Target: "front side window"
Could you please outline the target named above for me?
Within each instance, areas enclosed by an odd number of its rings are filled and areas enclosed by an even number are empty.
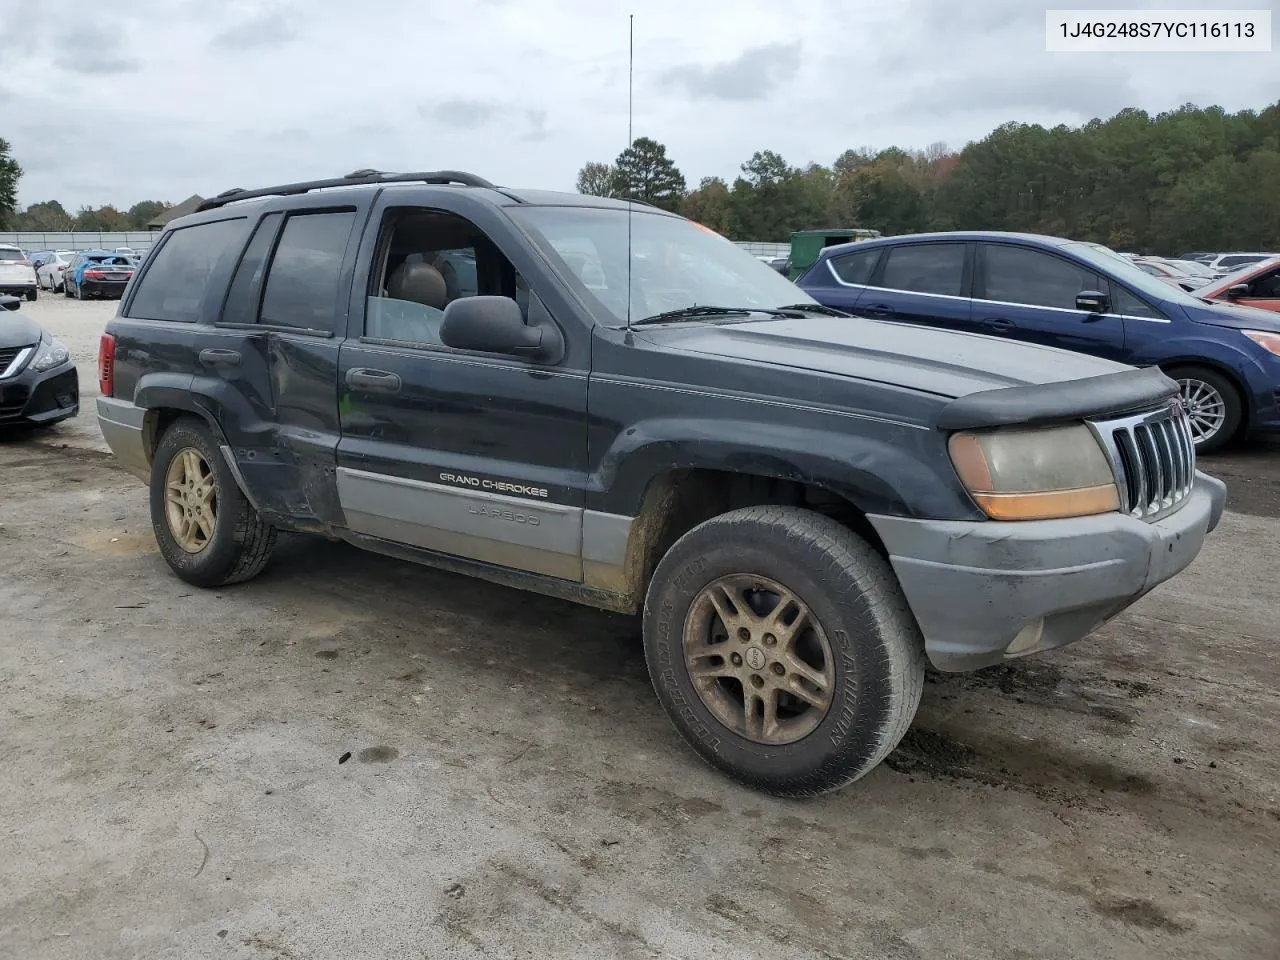
[[[1280,299],[1280,267],[1276,267],[1256,277],[1250,284],[1250,296],[1259,299]]]
[[[194,322],[198,320],[212,273],[221,258],[237,253],[247,227],[247,221],[242,218],[216,221],[173,230],[151,262],[129,306],[128,317],[179,322]],[[87,259],[81,256],[72,261],[76,268]]]
[[[893,247],[889,252],[879,285],[886,288],[926,294],[961,296],[963,292],[963,277],[966,251],[963,243],[945,242],[910,244]]]
[[[1077,295],[1086,290],[1101,291],[1102,283],[1097,274],[1072,262],[1038,250],[1001,244],[988,244],[985,249],[985,299],[1019,304],[1075,310]]]
[[[607,326],[623,326],[629,316],[638,319],[693,306],[713,306],[733,308],[771,308],[815,301],[768,265],[713,231],[680,217],[636,209],[630,216],[630,244],[627,211],[622,207],[544,206],[527,205],[507,208],[510,215],[586,303],[599,307],[597,314]]]
[[[1164,319],[1160,313],[1151,307],[1144,301],[1123,287],[1113,282],[1110,286],[1110,312],[1118,315],[1148,319]]]
[[[440,329],[446,306],[456,300],[477,295],[511,297],[527,312],[528,288],[496,245],[469,220],[448,212],[417,208],[389,210],[384,223],[380,265],[375,268],[367,301],[364,337],[418,345],[441,346]]]
[[[327,333],[334,333],[339,278],[348,242],[355,219],[355,211],[293,214],[286,221],[267,275],[260,313],[261,324]]]

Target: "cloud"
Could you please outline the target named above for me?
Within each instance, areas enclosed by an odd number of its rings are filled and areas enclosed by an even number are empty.
[[[248,50],[281,46],[297,39],[300,34],[299,26],[300,16],[295,10],[282,8],[262,12],[232,25],[214,36],[209,42],[211,48],[226,50]]]
[[[351,0],[135,0],[113,6],[81,5],[52,29],[30,34],[33,12],[0,0],[0,29],[18,41],[0,46],[0,81],[10,90],[0,131],[24,170],[18,191],[21,205],[56,198],[69,208],[213,194],[227,188],[336,176],[365,166],[386,170],[473,169],[497,182],[572,190],[578,169],[588,160],[611,161],[627,138],[628,22],[626,12],[598,0],[492,0],[483,7],[483,29],[441,0],[379,0],[370,31],[356,28]],[[958,146],[1003,122],[1076,123],[1132,105],[1156,114],[1186,101],[1257,110],[1276,100],[1275,55],[1078,55],[1045,53],[1043,10],[1023,0],[896,0],[875,4],[811,0],[804,17],[775,0],[648,0],[635,17],[635,132],[663,142],[690,184],[712,174],[731,180],[756,150],[772,149],[794,165],[831,161],[848,147],[921,147],[939,140]],[[73,121],[93,99],[118,105],[105,125]],[[1168,0],[1093,0],[1093,5],[1151,6]]]
[[[775,43],[746,50],[731,60],[709,66],[697,65],[683,65],[668,69],[659,78],[665,87],[682,87],[694,97],[734,101],[764,100],[773,95],[778,87],[795,78],[800,69],[802,45],[798,41],[789,43]]]
[[[437,121],[445,126],[465,130],[472,130],[484,125],[495,119],[503,110],[502,104],[492,101],[469,99],[451,99],[420,107],[420,112],[424,116]]]

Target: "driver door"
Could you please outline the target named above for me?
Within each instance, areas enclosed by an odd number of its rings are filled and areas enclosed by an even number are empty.
[[[348,528],[363,536],[575,582],[582,582],[581,536],[586,470],[586,414],[590,340],[586,331],[561,327],[567,345],[564,358],[552,364],[517,357],[451,349],[438,341],[439,324],[412,320],[436,316],[450,301],[472,295],[501,295],[522,301],[527,316],[546,309],[538,293],[541,276],[522,246],[500,230],[480,226],[485,211],[446,191],[426,189],[419,203],[407,203],[405,192],[377,201],[359,253],[357,275],[369,277],[352,295],[348,338],[340,350],[338,376],[341,434],[337,454],[338,493]],[[413,285],[396,282],[396,272],[405,263],[415,264]],[[444,280],[435,286],[421,281],[436,268]],[[527,285],[512,259],[527,265]]]

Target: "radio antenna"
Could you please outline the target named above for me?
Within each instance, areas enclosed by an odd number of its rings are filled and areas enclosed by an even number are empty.
[[[633,179],[628,173],[627,188],[627,265],[626,326],[629,333],[631,327],[632,241],[632,210],[634,202],[633,189]],[[634,57],[634,13],[629,16],[628,104],[628,132],[627,151],[633,148],[633,79]]]

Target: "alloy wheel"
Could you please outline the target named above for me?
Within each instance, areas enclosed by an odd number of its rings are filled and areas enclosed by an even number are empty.
[[[1227,418],[1227,408],[1225,399],[1213,385],[1199,379],[1179,379],[1179,385],[1182,399],[1186,409],[1193,439],[1196,444],[1201,444],[1215,437],[1222,430]]]
[[[207,547],[213,536],[216,521],[217,497],[215,480],[210,466],[199,451],[187,446],[173,457],[166,472],[165,485],[165,508],[168,527],[176,543],[187,553],[197,554]]]
[[[746,573],[721,577],[702,589],[691,604],[684,626],[683,645],[687,671],[702,702],[724,726],[752,742],[774,746],[793,743],[812,733],[829,712],[835,687],[834,659],[830,642],[813,612],[792,590],[770,579]]]

